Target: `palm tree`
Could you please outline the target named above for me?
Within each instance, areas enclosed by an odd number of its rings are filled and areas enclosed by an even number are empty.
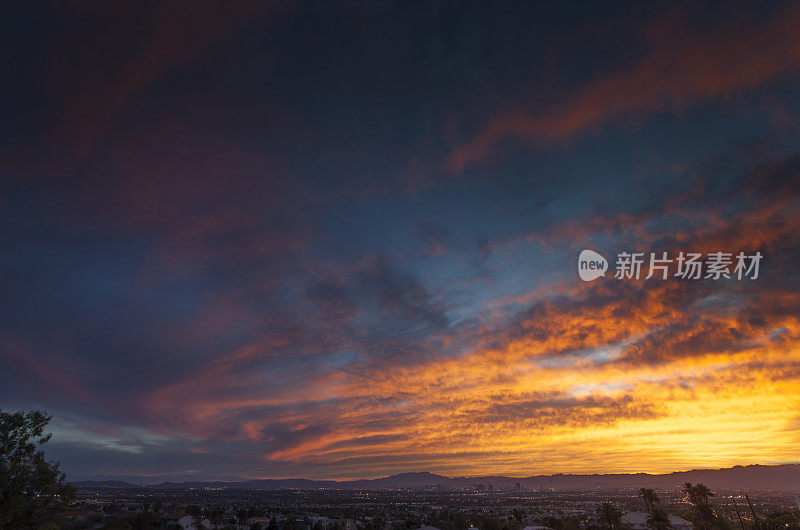
[[[646,522],[647,526],[653,530],[668,530],[672,528],[672,525],[669,519],[669,517],[666,511],[662,509],[653,509],[652,514],[648,517]]]
[[[705,485],[699,482],[695,487],[699,497],[707,504],[711,505],[710,504],[709,498],[714,497],[714,493]]]
[[[621,525],[621,518],[622,514],[609,502],[605,502],[597,507],[598,515],[598,522],[603,526],[609,530],[613,530],[619,528]]]
[[[710,524],[715,518],[712,506],[709,499],[715,495],[708,487],[701,483],[694,485],[687,483],[684,486],[684,491],[688,494],[690,503],[694,505],[702,525],[705,530],[710,529]]]
[[[652,514],[655,509],[655,504],[660,501],[653,489],[641,488],[640,490],[640,494],[644,501],[645,502],[647,511]]]

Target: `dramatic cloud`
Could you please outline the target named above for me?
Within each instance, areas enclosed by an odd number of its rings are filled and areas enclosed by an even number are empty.
[[[348,478],[424,470],[458,475],[654,471],[796,461],[800,445],[800,276],[800,170],[796,73],[800,58],[794,29],[800,17],[792,4],[719,16],[719,10],[669,6],[590,13],[592,22],[527,6],[511,17],[487,7],[455,15],[442,7],[411,15],[403,6],[374,6],[362,11],[330,6],[317,13],[292,5],[200,9],[185,18],[175,4],[152,9],[84,8],[57,13],[22,10],[17,35],[22,58],[0,160],[0,407],[47,409],[56,416],[52,452],[72,478],[172,479],[258,477]],[[614,279],[615,255],[620,252],[763,253],[758,279]],[[585,284],[575,272],[578,253],[588,247],[610,259],[607,277]]]
[[[469,164],[484,160],[502,140],[515,139],[524,143],[559,144],[582,132],[594,131],[610,123],[638,122],[648,115],[659,112],[684,112],[688,107],[704,102],[738,97],[787,75],[796,75],[800,69],[800,45],[794,37],[795,29],[800,20],[800,9],[790,4],[769,14],[756,24],[745,11],[719,17],[709,24],[708,15],[678,11],[660,13],[645,25],[636,45],[643,50],[641,58],[620,70],[602,74],[572,95],[550,107],[539,109],[527,103],[504,110],[491,118],[471,140],[453,149],[448,166],[458,172]]]

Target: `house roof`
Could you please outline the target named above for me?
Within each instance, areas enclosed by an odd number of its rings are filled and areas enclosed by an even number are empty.
[[[650,514],[646,512],[628,512],[621,516],[621,520],[624,525],[646,527],[647,525],[647,520]],[[692,526],[692,523],[680,517],[673,515],[668,515],[669,521],[674,527],[685,526]]]

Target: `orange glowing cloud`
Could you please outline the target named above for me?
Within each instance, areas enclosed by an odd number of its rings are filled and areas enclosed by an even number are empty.
[[[664,471],[687,466],[725,466],[757,460],[776,463],[788,461],[800,445],[800,437],[786,427],[795,419],[800,401],[800,323],[797,318],[800,297],[767,287],[748,304],[698,307],[711,292],[707,286],[664,282],[648,289],[638,285],[575,287],[561,297],[536,303],[513,323],[497,323],[493,332],[474,337],[475,347],[465,355],[411,365],[388,363],[379,369],[321,373],[304,381],[303,387],[278,386],[258,392],[259,373],[237,369],[239,354],[215,365],[202,379],[193,379],[165,389],[150,401],[156,415],[165,403],[181,407],[182,426],[204,437],[219,431],[219,424],[240,425],[229,436],[273,447],[264,457],[266,461],[299,462],[331,471],[354,465],[381,465],[400,470],[418,466],[467,474],[492,472],[516,475],[546,471]],[[771,310],[752,312],[768,300],[776,301]],[[237,399],[219,400],[219,396],[239,393]],[[277,440],[274,427],[286,429]],[[708,444],[710,435],[719,443]]]
[[[553,108],[539,110],[528,104],[513,105],[495,115],[468,141],[456,144],[449,156],[447,165],[451,171],[460,171],[470,164],[480,162],[489,157],[501,141],[510,139],[525,144],[552,144],[567,141],[579,133],[594,130],[610,122],[634,121],[643,116],[664,111],[679,112],[694,104],[719,98],[727,99],[774,81],[780,77],[800,71],[800,45],[795,37],[796,28],[800,21],[800,13],[796,5],[791,4],[776,12],[756,30],[747,20],[736,20],[704,28],[702,32],[686,31],[680,40],[675,40],[675,32],[692,24],[686,14],[677,11],[645,27],[640,47],[645,51],[638,63],[598,78]]]

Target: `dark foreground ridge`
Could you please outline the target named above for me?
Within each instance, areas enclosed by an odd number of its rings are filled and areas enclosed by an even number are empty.
[[[405,473],[382,478],[345,481],[296,479],[260,479],[228,482],[218,481],[165,482],[145,486],[152,488],[183,488],[272,489],[294,488],[301,489],[328,488],[349,489],[372,489],[401,488],[431,485],[437,485],[447,488],[460,488],[474,484],[488,483],[511,487],[518,483],[527,489],[594,489],[647,487],[652,488],[677,488],[688,482],[701,482],[715,489],[750,489],[784,491],[795,491],[800,489],[800,464],[781,465],[752,465],[713,470],[696,470],[676,472],[665,474],[606,474],[576,475],[566,474],[542,475],[520,478],[499,476],[463,477],[448,477],[427,472]],[[139,488],[144,486],[123,481],[111,480],[107,481],[81,481],[72,483],[77,487],[88,488]]]

